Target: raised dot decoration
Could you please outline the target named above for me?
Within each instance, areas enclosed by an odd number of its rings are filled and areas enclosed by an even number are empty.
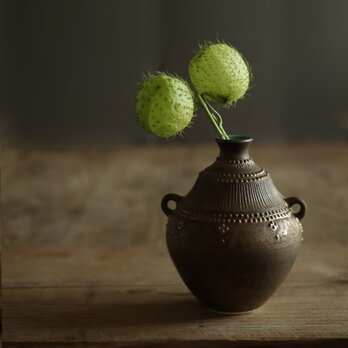
[[[183,221],[179,221],[177,225],[177,228],[179,231],[183,229],[184,225],[184,222]]]
[[[222,238],[219,240],[220,244],[220,245],[225,246],[226,244],[226,239]]]
[[[253,173],[233,174],[231,177],[231,175],[227,173],[219,173],[216,177],[216,173],[210,174],[201,174],[207,177],[211,177],[213,180],[215,177],[217,182],[226,183],[246,183],[260,180],[266,178],[269,174],[264,170],[263,169]]]
[[[270,221],[268,225],[272,228],[276,230],[278,226],[274,220],[286,218],[292,216],[292,211],[288,207],[280,209],[265,211],[267,212],[231,213],[227,214],[215,213],[210,214],[206,213],[204,215],[197,213],[189,211],[180,206],[177,209],[178,214],[183,218],[195,221],[205,221],[219,224],[218,229],[221,233],[226,233],[229,229],[225,221],[228,215],[229,223],[238,224],[244,224],[261,223],[265,222]]]
[[[229,228],[226,224],[222,223],[224,224],[219,225],[218,228],[220,234],[222,235],[226,234],[229,230]]]
[[[251,166],[254,162],[252,158],[243,159],[239,160],[234,160],[222,158],[218,158],[218,161],[220,161],[224,163],[229,164],[229,167],[233,167],[240,168]]]
[[[277,223],[272,220],[269,224],[269,226],[270,226],[272,230],[276,231],[278,228],[278,227]]]

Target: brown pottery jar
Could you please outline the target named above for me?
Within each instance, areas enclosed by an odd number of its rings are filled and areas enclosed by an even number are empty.
[[[215,162],[200,173],[196,182],[190,192],[184,197],[174,194],[167,194],[162,201],[162,209],[168,217],[166,240],[170,255],[183,281],[200,302],[212,310],[225,313],[240,314],[254,310],[266,302],[284,280],[292,267],[300,247],[303,231],[300,221],[305,215],[306,205],[301,199],[294,197],[285,198],[276,188],[269,174],[249,156],[248,148],[253,139],[243,136],[231,136],[229,140],[216,139],[220,152]],[[290,207],[297,203],[301,208],[296,214]],[[169,200],[176,202],[176,209],[170,209],[168,205]]]

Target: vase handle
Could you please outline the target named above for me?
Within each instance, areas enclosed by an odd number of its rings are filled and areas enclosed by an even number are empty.
[[[171,214],[174,210],[174,209],[169,208],[168,203],[170,201],[174,201],[176,204],[181,201],[183,197],[179,195],[172,193],[170,193],[166,195],[162,198],[161,205],[162,210],[167,216]]]
[[[289,207],[290,209],[294,204],[298,204],[300,206],[300,210],[296,213],[293,213],[295,217],[296,217],[300,220],[304,217],[306,212],[307,206],[305,202],[299,198],[297,197],[288,197],[290,198],[286,198],[285,200]]]

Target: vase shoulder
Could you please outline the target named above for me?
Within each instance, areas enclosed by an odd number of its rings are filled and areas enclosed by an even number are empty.
[[[180,203],[180,206],[188,210],[194,211],[237,212],[252,213],[269,211],[273,209],[285,209],[288,207],[282,194],[278,191],[271,178],[270,174],[256,163],[250,156],[242,159],[230,158],[219,156],[213,164],[201,172],[192,189]]]

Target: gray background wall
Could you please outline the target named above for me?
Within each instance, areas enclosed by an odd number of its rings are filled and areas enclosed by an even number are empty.
[[[167,70],[188,77],[187,66],[193,51],[204,40],[225,39],[242,51],[252,65],[255,79],[248,97],[238,104],[236,109],[223,110],[225,126],[231,133],[249,134],[261,141],[339,141],[346,138],[348,118],[348,1],[332,0],[301,1],[287,0],[223,0],[207,1],[185,0],[167,1],[163,0],[91,1],[86,0],[52,1],[8,1],[1,3],[1,33],[3,51],[1,65],[1,107],[2,125],[11,144],[19,146],[29,144],[43,147],[48,144],[70,146],[92,146],[99,144],[116,145],[120,143],[155,142],[156,138],[143,132],[135,119],[134,101],[137,83],[145,71]],[[216,135],[203,114],[199,113],[194,126],[186,132],[185,141],[207,141]]]

